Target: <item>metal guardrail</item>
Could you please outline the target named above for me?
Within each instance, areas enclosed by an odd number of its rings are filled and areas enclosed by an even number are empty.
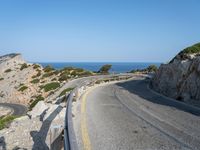
[[[67,98],[67,102],[66,111],[65,119],[64,134],[64,149],[67,150],[78,150],[78,146],[76,141],[75,132],[73,127],[72,112],[72,103],[74,96],[74,95],[77,91],[77,88],[76,88],[72,91],[71,91]]]

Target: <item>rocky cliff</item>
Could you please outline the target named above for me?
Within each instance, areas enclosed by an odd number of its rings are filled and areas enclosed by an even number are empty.
[[[198,105],[199,107],[200,99],[200,43],[198,43],[183,50],[178,54],[167,64],[162,64],[159,69],[156,73],[152,80],[151,85],[154,90],[172,98],[192,104]]]
[[[37,90],[37,86],[34,85],[29,88],[22,90],[20,90],[21,87],[25,87],[24,88],[29,86],[32,79],[31,77],[35,74],[36,74],[36,70],[32,68],[32,64],[27,63],[22,57],[21,54],[17,54],[13,53],[11,54],[5,55],[0,57],[0,102],[8,102],[17,103],[28,104],[31,99],[32,95],[36,94]]]

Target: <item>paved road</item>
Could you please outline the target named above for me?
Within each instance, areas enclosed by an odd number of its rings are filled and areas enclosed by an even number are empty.
[[[178,149],[200,149],[200,110],[161,96],[156,94],[147,88],[148,82],[142,79],[138,78],[133,80],[125,82],[103,86],[101,86],[89,91],[82,97],[81,106],[79,106],[81,115],[80,119],[76,118],[78,115],[75,116],[77,125],[75,127],[78,144],[80,149],[109,150],[129,150],[146,149],[150,150],[161,149],[171,150]]]
[[[7,107],[13,110],[13,114],[11,115],[15,115],[19,116],[24,115],[27,111],[27,107],[23,105],[18,104],[6,103],[0,103],[0,106],[5,107]]]

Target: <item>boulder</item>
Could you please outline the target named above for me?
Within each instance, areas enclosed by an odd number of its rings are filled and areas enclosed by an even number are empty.
[[[28,114],[31,118],[38,117],[42,117],[42,115],[44,115],[46,111],[47,111],[49,107],[46,105],[44,101],[39,101],[33,109],[33,110],[28,113]]]
[[[43,120],[49,121],[56,120],[60,118],[64,118],[65,117],[66,109],[59,105],[53,104],[54,105],[51,104],[48,110],[47,110],[45,115],[44,116]]]

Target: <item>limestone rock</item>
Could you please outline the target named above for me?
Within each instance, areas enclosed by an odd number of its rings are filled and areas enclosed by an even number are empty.
[[[46,112],[49,107],[44,103],[46,102],[43,101],[39,101],[33,109],[33,110],[28,113],[29,116],[30,114],[31,118],[34,118],[42,115],[45,114],[45,110]]]
[[[200,103],[200,59],[199,52],[193,53],[183,53],[183,51],[182,50],[170,63],[166,64],[162,64],[159,69],[156,73],[152,80],[151,85],[154,90],[172,98],[190,103]],[[192,51],[192,47],[188,47],[191,49]],[[196,45],[195,48],[197,47]]]
[[[15,53],[11,53],[13,54],[9,54],[2,56],[0,56],[0,72],[2,72],[6,70],[14,67],[18,65],[18,64],[22,64],[26,62],[25,61],[22,57],[21,54]]]

